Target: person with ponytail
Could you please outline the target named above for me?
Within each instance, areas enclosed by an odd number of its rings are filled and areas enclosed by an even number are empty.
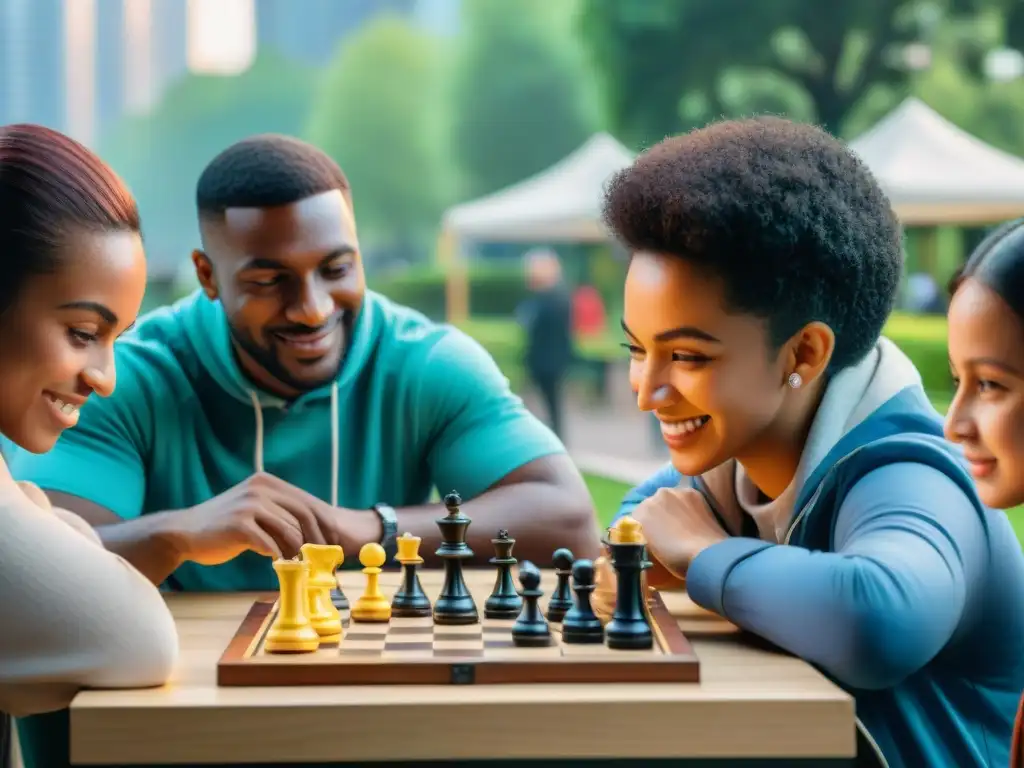
[[[948,348],[955,395],[945,418],[946,438],[961,445],[982,501],[995,509],[1007,509],[1024,504],[1024,219],[1018,219],[995,230],[978,246],[952,284],[948,321]],[[995,594],[987,594],[984,604],[973,620],[989,626],[1012,621],[1022,624],[1020,604],[1016,616],[1005,616],[998,588]],[[1020,699],[1014,726],[1010,765],[1014,768],[1024,767],[1024,698]],[[1020,646],[1024,639],[1020,634],[1006,641]],[[1004,658],[999,647],[988,658]],[[1024,664],[1024,654],[1019,654],[1017,664]],[[1021,696],[1022,691],[1014,690],[1006,693]],[[993,643],[1000,636],[993,632]]]

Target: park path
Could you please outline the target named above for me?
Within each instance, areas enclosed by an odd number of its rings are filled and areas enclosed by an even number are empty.
[[[653,425],[653,416],[639,411],[624,374],[616,371],[610,374],[606,400],[599,402],[583,393],[576,391],[568,395],[563,419],[564,429],[563,440],[581,469],[629,483],[636,483],[650,475],[667,461],[668,454]],[[525,392],[524,397],[525,404],[543,420],[547,416],[533,393]]]

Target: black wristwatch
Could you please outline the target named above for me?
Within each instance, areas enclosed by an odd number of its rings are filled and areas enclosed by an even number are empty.
[[[397,551],[397,544],[396,544],[398,521],[396,512],[391,506],[381,503],[376,503],[372,508],[377,514],[381,521],[383,529],[382,537],[380,543],[384,549],[386,557],[386,563],[390,563]]]

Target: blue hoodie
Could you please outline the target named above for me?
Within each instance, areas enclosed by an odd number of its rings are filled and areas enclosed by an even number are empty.
[[[78,426],[65,432],[51,451],[40,456],[14,450],[9,462],[12,474],[45,488],[85,498],[128,520],[150,513],[195,507],[263,469],[335,505],[369,511],[376,502],[398,507],[428,503],[434,490],[456,490],[466,499],[477,496],[514,469],[540,457],[565,451],[559,440],[524,407],[491,357],[472,339],[453,327],[437,324],[370,291],[356,320],[344,362],[334,382],[288,402],[256,389],[236,365],[223,308],[200,292],[143,317],[134,331],[116,344],[117,388],[110,398],[91,397],[82,409]],[[190,591],[276,589],[276,578],[270,559],[250,551],[217,567],[183,563],[168,581],[168,587]],[[358,559],[346,553],[345,565],[358,567]]]
[[[943,439],[941,418],[930,405],[913,364],[884,338],[862,363],[833,377],[818,410],[795,479],[782,502],[777,529],[750,516],[751,505],[742,503],[743,471],[732,460],[698,477],[684,477],[669,465],[627,495],[617,517],[627,514],[662,487],[697,488],[732,537],[701,552],[692,562],[685,581],[689,595],[698,604],[816,666],[855,698],[860,741],[889,768],[1004,768],[1008,765],[1012,726],[1024,683],[1024,556],[1005,514],[982,505],[958,449]]]

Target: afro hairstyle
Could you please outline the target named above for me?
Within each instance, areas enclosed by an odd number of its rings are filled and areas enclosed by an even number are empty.
[[[643,251],[682,258],[722,283],[728,311],[765,319],[774,351],[803,326],[816,320],[827,324],[835,333],[835,347],[828,370],[833,373],[860,361],[875,344],[896,301],[903,266],[902,231],[890,203],[866,166],[842,143],[816,126],[770,116],[717,122],[684,135],[667,138],[640,155],[633,164],[614,175],[604,195],[603,218],[614,235],[631,252]]]

